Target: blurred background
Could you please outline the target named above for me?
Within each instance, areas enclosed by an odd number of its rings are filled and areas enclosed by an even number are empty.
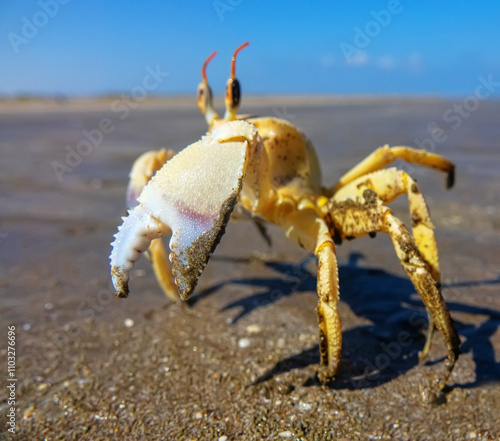
[[[93,96],[128,93],[143,80],[147,68],[158,69],[166,76],[154,89],[153,95],[192,95],[200,79],[200,67],[207,56],[216,49],[220,54],[209,67],[209,79],[215,92],[222,92],[229,69],[230,58],[235,48],[246,40],[251,44],[239,58],[238,73],[246,94],[348,94],[465,96],[473,93],[482,78],[494,84],[490,92],[499,97],[500,65],[500,33],[498,29],[500,3],[490,0],[475,3],[467,1],[396,0],[315,2],[271,2],[260,0],[213,0],[194,2],[151,1],[139,2],[111,0],[82,2],[66,0],[3,0],[0,4],[0,96],[54,96],[58,97]]]
[[[500,302],[499,291],[500,207],[498,152],[500,141],[500,1],[395,0],[307,2],[303,1],[223,0],[188,1],[0,0],[0,333],[7,343],[7,325],[16,325],[17,439],[241,439],[275,439],[278,433],[292,439],[500,439]],[[244,90],[241,113],[284,117],[307,133],[320,158],[325,186],[331,184],[380,145],[410,145],[446,156],[457,165],[457,184],[451,192],[442,191],[445,177],[433,170],[399,161],[394,164],[417,179],[432,211],[441,259],[443,293],[464,345],[451,381],[446,406],[422,406],[427,386],[443,368],[446,349],[437,337],[426,366],[417,362],[425,341],[425,308],[402,268],[387,235],[344,242],[338,249],[344,353],[339,380],[329,388],[320,387],[315,375],[319,357],[315,260],[289,240],[278,227],[268,226],[273,246],[269,247],[250,224],[232,222],[203,274],[189,308],[164,298],[147,259],[140,259],[132,275],[131,294],[127,301],[116,300],[109,273],[110,244],[125,211],[125,197],[130,167],[142,152],[166,147],[178,151],[197,140],[208,128],[194,101],[202,64],[215,49],[219,53],[207,69],[219,111],[233,51],[246,40],[251,43],[238,57],[237,74]],[[7,387],[0,387],[0,441],[7,426]],[[404,196],[390,205],[407,224],[411,221]],[[0,366],[7,366],[7,351],[0,343]],[[412,345],[401,344],[402,335],[410,336]],[[397,355],[385,351],[397,343]]]

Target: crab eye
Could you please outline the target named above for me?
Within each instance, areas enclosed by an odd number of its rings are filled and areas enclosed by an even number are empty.
[[[211,92],[210,88],[207,83],[201,82],[198,87],[197,92],[197,102],[198,106],[203,114],[205,114],[207,110],[207,107],[211,98]]]
[[[197,103],[203,115],[205,113],[206,109],[206,98],[205,100],[206,94],[206,88],[204,84],[200,83],[197,90]]]
[[[225,98],[226,102],[230,108],[236,108],[239,106],[241,97],[241,91],[239,81],[235,78],[230,78],[226,84],[226,93]]]
[[[206,94],[206,86],[204,83],[200,83],[197,90],[197,99],[198,101],[205,98]]]

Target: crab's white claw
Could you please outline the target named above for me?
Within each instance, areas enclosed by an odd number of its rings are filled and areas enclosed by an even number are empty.
[[[146,211],[139,205],[129,211],[129,215],[122,218],[124,222],[119,228],[112,245],[113,249],[110,257],[112,269],[111,273],[112,277],[112,282],[115,288],[118,297],[127,297],[129,291],[128,287],[129,273],[132,269],[135,263],[148,248],[153,239],[170,233],[170,229],[165,225]]]
[[[128,285],[129,273],[134,263],[148,247],[152,239],[172,233],[170,242],[172,271],[181,298],[185,300],[193,290],[210,256],[221,238],[242,187],[248,153],[254,149],[257,143],[257,130],[255,126],[244,121],[234,121],[226,123],[176,155],[161,168],[146,186],[138,199],[139,203],[129,214],[120,228],[112,245],[111,262],[113,283],[120,297],[128,295]]]

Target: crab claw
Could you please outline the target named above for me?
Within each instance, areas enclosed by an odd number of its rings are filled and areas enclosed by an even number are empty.
[[[139,156],[134,163],[129,176],[130,180],[127,189],[126,198],[127,208],[132,209],[140,203],[137,200],[143,189],[158,170],[177,153],[171,150],[160,149],[158,150],[146,152]],[[173,301],[179,300],[178,291],[172,276],[171,267],[162,239],[158,238],[153,240],[145,254],[151,264],[158,282],[164,293]]]
[[[170,241],[172,271],[181,299],[186,300],[194,289],[198,280],[210,256],[220,240],[237,200],[243,184],[247,155],[255,148],[257,141],[257,130],[255,126],[245,121],[233,121],[222,125],[199,141],[189,146],[169,160],[155,175],[144,188],[138,199],[139,205],[130,211],[116,235],[111,255],[112,279],[118,297],[127,297],[129,273],[143,252],[147,250],[152,239],[172,234]]]

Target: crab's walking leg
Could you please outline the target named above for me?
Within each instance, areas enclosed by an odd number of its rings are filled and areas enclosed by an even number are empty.
[[[361,198],[365,190],[373,190],[385,204],[389,203],[397,197],[403,194],[408,194],[409,207],[412,224],[412,232],[419,251],[428,266],[432,276],[436,282],[440,282],[440,273],[438,251],[434,233],[434,229],[426,201],[415,180],[404,171],[392,168],[377,171],[358,178],[340,189],[335,195],[335,199],[342,199],[350,195]],[[434,322],[431,314],[429,314],[429,325],[426,344],[420,355],[420,360],[424,361],[430,349],[434,328]]]
[[[440,155],[422,150],[404,146],[390,147],[386,145],[377,149],[348,172],[333,186],[329,192],[332,195],[343,186],[363,175],[382,169],[393,162],[397,159],[405,160],[406,162],[436,169],[447,173],[446,188],[451,188],[454,183],[454,164],[449,161]]]
[[[339,299],[338,276],[338,268],[333,241],[330,239],[322,241],[315,250],[318,260],[317,292],[319,297],[317,311],[320,330],[319,349],[320,347],[321,365],[324,366],[323,371],[319,373],[319,380],[325,383],[334,379],[338,373],[342,354],[342,332],[340,318],[337,306]]]
[[[422,256],[413,238],[407,229],[378,198],[373,190],[365,189],[362,198],[358,198],[339,200],[337,195],[330,204],[332,227],[343,237],[357,237],[368,233],[385,232],[389,234],[394,245],[396,253],[403,267],[423,301],[429,313],[431,322],[435,324],[442,336],[448,351],[448,359],[445,373],[440,381],[441,387],[445,385],[451,373],[459,353],[460,341],[440,291],[439,284],[433,277],[428,264]]]
[[[128,208],[133,208],[139,204],[137,200],[143,189],[158,170],[162,168],[164,164],[174,156],[175,151],[162,149],[157,151],[151,151],[144,153],[135,161],[130,174],[130,179],[127,191],[127,204]],[[161,238],[153,239],[146,253],[146,257],[150,260],[152,266],[157,280],[164,293],[172,300],[179,301],[179,297],[177,288],[175,284],[167,251]]]
[[[145,256],[150,260],[158,283],[167,297],[175,301],[179,301],[179,296],[172,272],[170,261],[162,239],[158,238],[159,239],[153,239]]]
[[[395,248],[397,255],[401,262],[403,267],[417,290],[421,296],[426,307],[430,314],[432,320],[442,336],[448,351],[448,358],[445,373],[439,381],[441,388],[445,386],[450,376],[456,361],[459,355],[460,340],[454,326],[449,312],[440,291],[438,282],[434,280],[419,252],[409,232],[399,219],[397,219],[388,209],[384,217],[382,231],[386,231],[390,236]]]
[[[286,235],[314,254],[318,257],[317,293],[319,298],[317,310],[319,325],[319,343],[321,362],[321,369],[318,376],[321,382],[328,382],[334,379],[338,372],[342,353],[342,335],[341,324],[337,306],[339,301],[338,268],[334,244],[327,226],[310,205],[310,203],[296,208],[291,204],[284,203],[285,208],[280,215],[280,225],[284,228]]]
[[[390,168],[374,172],[356,179],[343,187],[335,194],[335,200],[341,200],[351,196],[361,198],[366,189],[374,191],[384,204],[388,204],[402,194],[407,194],[408,198],[410,214],[412,222],[412,232],[420,252],[429,266],[432,274],[435,280],[440,281],[440,274],[438,252],[434,232],[434,227],[431,220],[429,210],[426,201],[417,184],[413,178],[403,171],[395,168]]]

